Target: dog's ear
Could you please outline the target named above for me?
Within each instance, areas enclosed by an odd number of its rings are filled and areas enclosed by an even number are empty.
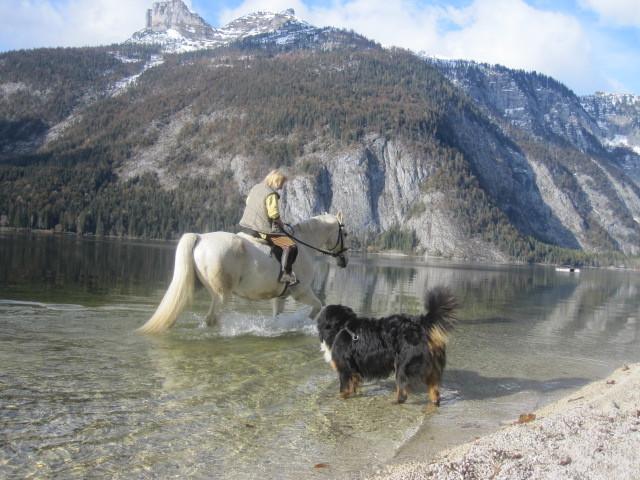
[[[323,310],[325,320],[334,319],[343,321],[348,319],[355,318],[356,316],[355,312],[349,307],[342,305],[327,305]]]
[[[356,318],[357,316],[357,314],[349,307],[343,306],[345,315],[346,316],[350,318]]]
[[[342,305],[330,305],[325,308],[324,324],[325,328],[334,329],[339,329],[343,328],[344,324],[350,320],[354,319],[357,317],[354,311],[349,307]]]
[[[326,307],[323,307],[317,315],[316,314],[315,321],[318,326],[319,325],[324,324],[326,321]]]
[[[341,305],[329,305],[324,307],[316,319],[319,334],[322,339],[329,342],[333,342],[334,337],[343,327],[346,322],[356,317],[355,313],[351,308]]]

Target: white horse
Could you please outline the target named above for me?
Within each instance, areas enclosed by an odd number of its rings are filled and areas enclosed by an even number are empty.
[[[312,306],[309,318],[314,318],[323,306],[311,288],[314,273],[311,249],[317,250],[335,257],[340,267],[346,267],[346,235],[342,221],[342,213],[335,215],[326,214],[314,217],[293,227],[293,235],[298,241],[298,255],[293,267],[299,282],[296,286],[285,288],[285,284],[279,282],[280,263],[271,255],[268,247],[248,235],[223,232],[215,232],[203,234],[186,233],[181,237],[176,250],[173,278],[160,304],[153,315],[138,331],[144,333],[160,333],[172,327],[181,311],[191,302],[197,278],[211,294],[212,302],[206,317],[207,326],[215,325],[218,318],[218,308],[233,294],[251,300],[272,299],[274,316],[282,312],[286,295],[291,295],[295,300]]]

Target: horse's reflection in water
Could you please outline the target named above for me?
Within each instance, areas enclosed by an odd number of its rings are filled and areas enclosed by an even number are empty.
[[[311,289],[314,273],[314,263],[312,257],[312,248],[334,256],[339,266],[345,267],[347,263],[345,253],[347,248],[342,216],[340,212],[337,216],[326,214],[314,217],[293,227],[295,237],[299,244],[299,253],[294,266],[299,283],[288,289],[278,281],[280,265],[263,247],[245,236],[224,232],[216,232],[199,235],[191,233],[184,234],[178,244],[172,281],[155,313],[138,331],[145,333],[159,333],[171,328],[179,315],[192,299],[197,278],[211,294],[212,302],[206,317],[206,323],[211,326],[217,323],[219,306],[232,294],[251,300],[272,299],[274,316],[282,312],[286,296],[292,296],[296,301],[312,306],[309,317],[314,319],[323,305]]]

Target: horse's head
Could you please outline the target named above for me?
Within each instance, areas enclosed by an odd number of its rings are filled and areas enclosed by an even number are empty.
[[[343,219],[343,215],[340,211],[337,215],[333,215],[326,213],[309,219],[294,226],[292,232],[292,238],[299,243],[316,251],[336,258],[337,265],[342,268],[346,267],[348,262],[346,254],[349,247],[348,238]]]

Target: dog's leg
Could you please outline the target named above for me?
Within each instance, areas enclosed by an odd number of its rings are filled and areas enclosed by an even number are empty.
[[[360,374],[356,373],[354,374],[353,374],[351,379],[353,388],[353,393],[356,394],[362,382],[362,378]]]
[[[440,406],[440,392],[439,388],[440,380],[440,376],[436,370],[430,372],[427,378],[426,382],[428,386],[428,396],[430,401],[436,406]]]
[[[340,394],[343,399],[346,399],[355,392],[354,376],[351,372],[343,370],[339,370],[340,386]]]
[[[404,370],[404,366],[400,365],[400,367],[396,361],[396,395],[397,403],[401,404],[405,402],[408,396],[408,392],[407,387],[408,379],[406,375]]]

